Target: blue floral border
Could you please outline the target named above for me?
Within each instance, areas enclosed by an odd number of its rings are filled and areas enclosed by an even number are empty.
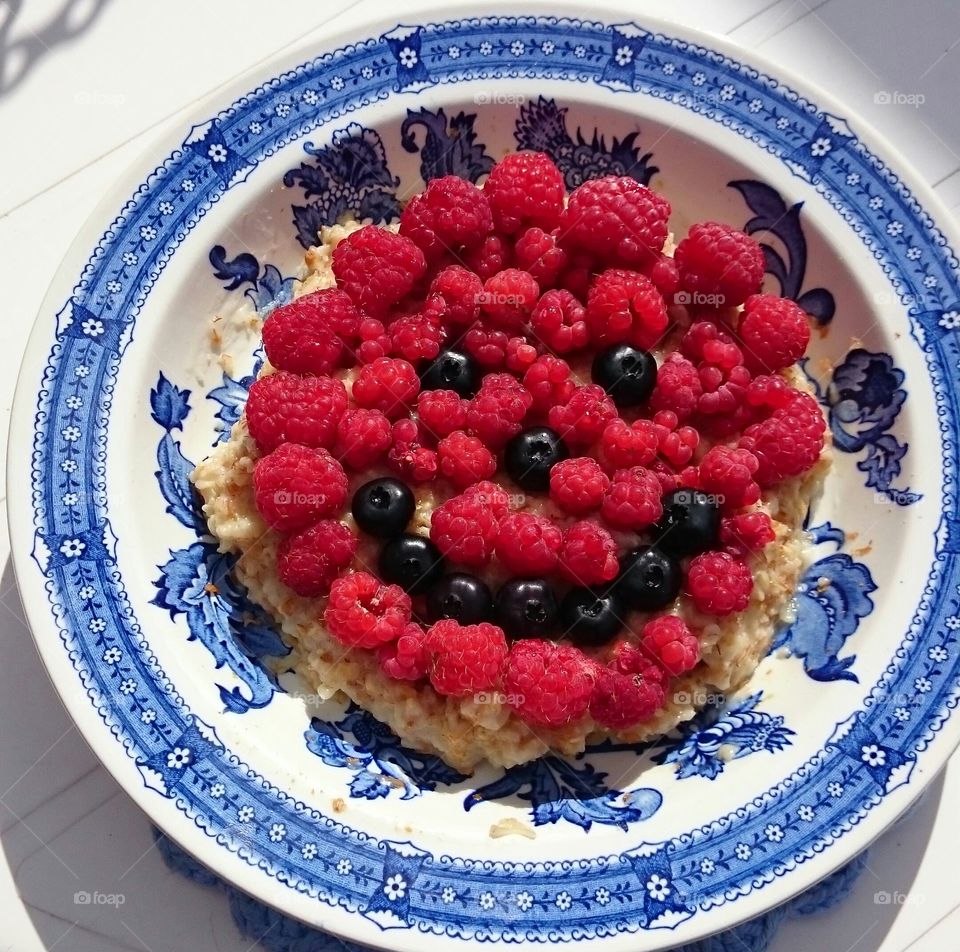
[[[100,242],[63,310],[43,381],[35,422],[33,473],[37,561],[65,647],[97,711],[139,767],[146,784],[171,801],[217,842],[297,891],[362,914],[383,928],[414,928],[461,938],[564,941],[675,925],[697,912],[734,900],[816,854],[860,821],[887,793],[909,780],[914,762],[955,706],[959,659],[943,618],[959,613],[956,564],[960,538],[954,477],[945,481],[936,558],[921,603],[883,679],[873,688],[864,708],[838,727],[825,748],[788,779],[727,817],[661,844],[636,844],[619,855],[538,864],[508,863],[432,854],[411,843],[381,842],[291,799],[248,768],[186,706],[153,657],[123,589],[106,504],[106,429],[119,364],[134,321],[155,280],[186,234],[226,190],[243,181],[266,156],[321,124],[392,93],[476,78],[542,77],[590,83],[665,99],[729,127],[782,161],[823,195],[871,250],[910,313],[912,334],[926,356],[937,398],[945,469],[956,477],[957,392],[950,378],[960,356],[957,262],[945,239],[905,186],[856,137],[848,125],[769,78],[716,52],[635,27],[549,18],[486,18],[404,27],[324,55],[263,85],[202,125],[139,188]],[[877,700],[897,691],[924,699],[896,724]]]

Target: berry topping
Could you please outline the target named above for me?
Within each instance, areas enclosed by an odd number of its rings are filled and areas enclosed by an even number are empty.
[[[490,623],[463,625],[451,618],[437,622],[428,629],[425,640],[426,646],[432,657],[429,675],[431,683],[436,691],[443,695],[463,697],[492,688],[498,684],[501,669],[507,657],[508,649],[502,629]]]
[[[339,514],[347,496],[347,478],[340,463],[325,450],[312,448],[293,443],[286,443],[258,461],[254,467],[253,484],[255,505],[266,523],[273,529],[286,532],[304,528],[324,518]]]
[[[562,543],[562,531],[552,522],[546,518],[528,513],[513,513],[501,519],[496,540],[496,554],[507,570],[518,576],[531,577],[549,573],[556,567]]]
[[[568,257],[566,252],[558,246],[554,233],[549,233],[538,227],[532,227],[523,232],[517,239],[514,246],[514,263],[516,267],[528,272],[537,282],[541,288],[553,287],[566,265]]]
[[[468,326],[478,319],[480,312],[479,300],[483,290],[483,281],[474,273],[459,265],[450,265],[437,273],[429,286],[430,301],[438,307],[443,323],[447,325]]]
[[[591,375],[594,382],[602,387],[611,397],[616,405],[621,408],[636,406],[645,402],[652,392],[657,380],[657,366],[655,360],[649,353],[626,344],[618,344],[597,353],[592,364]]]
[[[428,674],[431,658],[425,644],[425,633],[419,624],[411,622],[404,629],[396,641],[380,645],[377,649],[377,656],[381,668],[386,675],[397,680],[408,680],[415,681],[424,678]]]
[[[548,413],[548,422],[572,449],[577,449],[588,447],[598,439],[608,423],[617,416],[616,407],[600,386],[591,384],[577,388],[565,403],[554,406]]]
[[[528,272],[515,269],[505,269],[486,279],[480,301],[481,310],[491,326],[507,331],[514,332],[522,328],[538,300],[540,291],[537,283]]]
[[[616,584],[616,591],[629,607],[642,611],[651,611],[665,607],[674,601],[680,591],[682,583],[682,573],[679,564],[657,546],[642,546],[626,553],[620,560],[620,576]]]
[[[671,675],[678,676],[692,669],[700,660],[700,646],[696,636],[682,619],[673,615],[664,615],[653,619],[645,624],[641,633],[641,647],[652,657]]]
[[[561,622],[567,636],[578,644],[594,646],[606,643],[623,629],[624,610],[617,596],[611,592],[604,594],[588,588],[575,588],[570,590],[564,598],[561,605]]]
[[[677,351],[668,355],[658,369],[656,383],[650,398],[650,407],[655,411],[669,411],[675,414],[678,420],[685,420],[696,410],[703,388],[697,368],[694,364]]]
[[[713,547],[717,543],[719,528],[719,507],[715,498],[697,490],[684,488],[676,490],[663,497],[663,514],[655,527],[657,545],[665,552],[677,558],[695,554]]]
[[[654,473],[643,467],[637,466],[629,469],[619,470],[615,473],[609,491],[603,500],[601,511],[603,517],[610,526],[620,529],[639,531],[654,523],[661,517],[662,511],[660,481]]]
[[[595,666],[576,648],[540,640],[526,639],[517,642],[512,646],[504,669],[503,686],[510,705],[524,721],[536,725],[556,728],[577,720],[586,714],[594,686]]]
[[[503,585],[496,595],[496,613],[498,622],[510,638],[548,638],[556,634],[559,610],[556,594],[548,582],[543,579],[514,579]]]
[[[720,540],[726,549],[735,555],[744,556],[760,550],[776,538],[770,517],[764,511],[755,510],[724,517],[720,522]]]
[[[663,298],[649,278],[637,272],[619,269],[611,269],[599,274],[590,289],[587,302],[587,322],[593,341],[600,345],[625,342],[649,349],[660,339],[668,325],[668,316]]]
[[[416,371],[410,362],[402,359],[380,358],[362,367],[352,385],[352,397],[359,406],[380,410],[390,418],[394,418],[407,411],[415,402],[420,386]]]
[[[475,361],[467,354],[453,350],[447,350],[440,353],[436,360],[424,371],[421,383],[423,390],[449,390],[465,398],[473,397],[480,385],[480,376]]]
[[[424,390],[419,394],[417,402],[417,417],[422,426],[434,439],[439,440],[462,428],[466,423],[466,405],[462,398],[453,390],[437,389],[439,390]]]
[[[547,489],[550,483],[550,474],[554,465],[566,459],[568,455],[567,447],[555,431],[547,427],[534,427],[520,432],[507,443],[504,454],[504,467],[509,476],[521,488],[530,491],[542,491]]]
[[[479,245],[494,227],[489,205],[484,193],[469,181],[454,175],[448,175],[429,180],[423,192],[412,197],[401,214],[399,233],[413,241],[424,253],[428,261],[435,262],[441,259],[449,252],[457,253],[462,249]]]
[[[520,432],[523,420],[532,405],[532,397],[522,384],[509,374],[488,374],[483,380],[480,389],[470,402],[467,412],[467,426],[486,446],[495,451],[501,449],[511,437]]]
[[[443,557],[435,545],[428,538],[410,533],[403,533],[388,541],[381,550],[378,562],[378,572],[385,581],[397,584],[406,591],[412,594],[419,594],[428,590],[440,579],[444,571]]]
[[[761,487],[773,486],[786,478],[798,475],[809,469],[818,459],[823,447],[826,424],[822,413],[815,399],[808,394],[798,392],[786,407],[775,410],[765,421],[747,427],[739,442],[739,446],[753,453],[759,462],[755,477]]]
[[[705,454],[698,467],[700,489],[716,497],[718,501],[729,509],[735,509],[751,505],[760,498],[760,487],[753,479],[759,465],[757,458],[747,450],[718,445],[713,447]]]
[[[490,478],[496,471],[497,466],[495,457],[478,438],[469,435],[462,431],[456,431],[440,441],[438,445],[439,466],[441,475],[447,478],[459,489],[463,489],[479,481]]]
[[[526,370],[523,377],[523,384],[533,398],[532,410],[537,413],[547,413],[551,407],[568,401],[577,386],[571,378],[569,365],[564,361],[550,355],[544,355],[537,358]]]
[[[477,324],[469,329],[462,339],[463,348],[476,362],[482,368],[487,371],[503,369],[505,365],[509,339],[505,331],[491,329]]]
[[[524,151],[509,154],[494,166],[484,185],[484,192],[490,203],[496,230],[505,234],[512,234],[523,228],[534,226],[549,230],[557,226],[563,207],[565,188],[562,173],[545,153]]]
[[[444,336],[437,313],[431,310],[399,317],[390,324],[389,333],[391,353],[395,356],[416,364],[435,359],[439,354]]]
[[[426,616],[428,621],[435,622],[444,619],[453,619],[464,625],[477,623],[488,620],[493,616],[494,607],[492,594],[486,583],[475,576],[465,573],[452,573],[442,577],[426,596]]]
[[[380,358],[389,356],[391,351],[392,343],[383,323],[375,318],[363,317],[358,324],[356,355],[360,363],[365,364],[371,363]]]
[[[674,258],[679,272],[680,284],[687,297],[676,302],[709,307],[736,307],[759,290],[765,267],[763,253],[758,243],[745,234],[721,223],[708,222],[694,225],[677,247]]]
[[[610,533],[596,522],[585,520],[574,523],[565,530],[560,557],[560,568],[563,575],[574,584],[585,586],[605,584],[615,578],[618,572],[617,547]]]
[[[372,480],[359,487],[354,494],[351,507],[353,517],[360,529],[369,534],[379,538],[390,538],[404,531],[412,518],[416,504],[412,491],[403,482],[387,477]]]
[[[299,595],[306,597],[317,597],[327,594],[333,581],[353,559],[357,546],[357,538],[344,524],[330,520],[323,520],[283,540],[278,548],[277,569],[280,580]]]
[[[747,299],[739,327],[739,333],[743,342],[747,366],[756,373],[769,374],[792,365],[804,355],[810,339],[810,325],[806,314],[794,301],[772,295],[756,294]]]
[[[506,368],[514,374],[522,375],[537,361],[538,353],[536,346],[523,336],[509,338],[506,345],[505,360]]]
[[[474,273],[483,281],[498,272],[510,266],[512,255],[512,251],[509,241],[501,235],[488,235],[480,245],[464,252],[461,256],[467,268]]]
[[[266,318],[262,330],[263,345],[269,362],[279,370],[287,370],[298,374],[324,375],[333,370],[341,360],[344,338],[352,338],[359,322],[359,316],[349,296],[342,290],[329,288],[306,295],[277,308]]]
[[[344,385],[338,380],[328,377],[301,377],[284,370],[259,378],[251,385],[245,411],[249,431],[261,453],[268,453],[284,443],[290,442],[329,449],[334,445],[339,421],[347,407],[347,394]]]
[[[590,714],[599,725],[616,730],[628,728],[648,720],[663,706],[665,694],[662,682],[649,668],[642,672],[628,674],[606,668],[599,668],[589,706]]]
[[[749,568],[745,563],[725,552],[709,551],[696,556],[691,560],[687,574],[687,591],[698,610],[707,614],[721,616],[745,610],[753,587],[753,579]]]
[[[563,511],[573,515],[582,515],[598,510],[610,486],[610,480],[599,464],[587,456],[557,462],[551,469],[549,475],[550,497]]]
[[[478,503],[489,508],[497,522],[505,516],[510,511],[512,503],[512,497],[500,486],[490,481],[485,480],[475,484],[464,491],[463,496],[473,499]]]
[[[638,466],[646,466],[656,458],[659,443],[657,427],[651,421],[640,419],[631,425],[618,417],[605,427],[600,440],[600,452],[602,461],[611,471]]]
[[[498,532],[498,519],[489,499],[490,494],[481,490],[462,494],[448,500],[434,510],[431,517],[430,537],[442,554],[452,561],[477,569],[487,563],[493,554]]]
[[[400,438],[395,427],[394,432],[394,444],[388,452],[387,459],[390,468],[406,481],[415,483],[428,482],[436,478],[439,470],[439,460],[437,452],[425,446],[417,439],[410,441]]]
[[[391,424],[387,417],[379,411],[359,408],[346,411],[339,421],[334,454],[345,464],[359,470],[364,469],[383,457],[390,447],[393,440]]]
[[[530,317],[531,328],[538,338],[552,350],[559,354],[566,354],[583,348],[589,343],[590,333],[588,328],[586,308],[580,302],[568,289],[546,290],[534,307]]]
[[[340,577],[332,583],[329,598],[324,613],[324,621],[331,635],[348,647],[374,648],[383,643],[397,639],[410,621],[411,609],[410,597],[398,585],[384,584],[367,572],[354,572]]]

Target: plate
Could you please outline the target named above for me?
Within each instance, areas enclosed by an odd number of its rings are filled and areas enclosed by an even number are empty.
[[[14,564],[39,650],[71,715],[107,768],[162,829],[206,865],[247,892],[313,925],[378,947],[414,951],[435,934],[460,949],[573,943],[614,950],[662,949],[729,927],[795,895],[857,854],[918,797],[958,743],[958,653],[957,385],[960,303],[948,216],[889,146],[815,89],[729,46],[681,28],[599,8],[586,21],[562,4],[556,15],[471,17],[468,8],[383,21],[274,62],[198,110],[192,123],[155,149],[104,202],[74,243],[43,305],[21,370],[12,424],[8,474]],[[644,749],[601,746],[572,761],[551,757],[505,772],[484,768],[468,779],[403,745],[365,712],[308,694],[284,663],[285,646],[238,585],[199,520],[187,474],[238,417],[257,361],[257,317],[287,298],[315,228],[351,209],[383,221],[429,176],[452,173],[478,181],[496,158],[517,147],[553,154],[570,187],[598,174],[629,174],[665,192],[674,204],[673,230],[715,217],[744,228],[766,245],[768,287],[800,301],[819,326],[805,367],[828,417],[837,458],[824,495],[811,511],[812,559],[796,597],[796,617],[745,689],[734,697],[702,698],[706,711],[683,729]]]

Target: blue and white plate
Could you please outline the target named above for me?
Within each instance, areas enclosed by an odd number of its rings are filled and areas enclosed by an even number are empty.
[[[216,873],[293,916],[373,946],[417,951],[435,934],[451,949],[572,943],[635,952],[672,946],[746,919],[806,888],[861,850],[916,798],[958,743],[958,584],[957,447],[960,304],[952,227],[941,207],[889,147],[819,92],[736,49],[679,28],[600,10],[584,21],[571,16],[405,16],[279,60],[208,105],[109,196],[74,244],[40,313],[20,378],[9,455],[12,536],[18,580],[40,651],[77,725],[111,772],[159,826]],[[549,758],[505,772],[486,769],[469,778],[400,745],[391,732],[358,709],[310,702],[284,664],[286,649],[267,620],[233,582],[199,516],[187,474],[238,417],[258,357],[250,319],[285,299],[316,228],[349,210],[382,222],[428,177],[452,172],[478,181],[497,157],[514,148],[542,149],[556,158],[569,186],[610,171],[650,182],[670,196],[677,233],[696,220],[719,218],[743,227],[765,244],[769,287],[799,300],[821,326],[806,367],[830,421],[837,463],[809,520],[817,551],[798,593],[796,619],[740,696],[714,699],[697,722],[643,750],[604,746],[574,760]]]

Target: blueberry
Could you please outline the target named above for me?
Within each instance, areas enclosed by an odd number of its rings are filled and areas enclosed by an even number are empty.
[[[354,518],[359,528],[371,535],[382,538],[389,538],[395,536],[406,528],[415,510],[415,497],[410,488],[399,480],[392,478],[380,478],[367,482],[357,489],[352,499],[351,510]]]
[[[657,369],[656,361],[650,353],[624,344],[618,344],[598,352],[592,361],[591,375],[594,383],[599,384],[610,396],[618,407],[629,407],[641,404],[648,399],[656,383]]]
[[[675,560],[655,546],[642,546],[626,553],[620,560],[620,573],[615,584],[617,593],[629,607],[644,611],[659,609],[671,603],[679,594],[682,582],[681,568]]]
[[[683,489],[673,491],[663,497],[663,515],[652,530],[656,535],[658,547],[673,557],[678,558],[699,553],[715,547],[718,539],[720,516],[719,506],[713,498],[698,490]]]
[[[444,619],[453,619],[463,624],[474,624],[488,620],[493,614],[493,598],[489,587],[477,577],[464,573],[454,573],[445,576],[431,589],[426,599],[426,618],[431,623]]]
[[[497,620],[508,636],[515,638],[547,638],[556,634],[558,607],[556,596],[551,586],[544,579],[515,579],[504,584],[497,594],[496,605]]]
[[[608,641],[622,630],[625,610],[618,596],[612,592],[604,594],[588,588],[576,588],[569,591],[563,600],[561,607],[561,622],[566,636],[579,645],[599,645]]]
[[[421,377],[421,387],[425,390],[445,389],[454,391],[464,398],[472,397],[479,388],[481,375],[477,366],[472,357],[462,352],[453,350],[445,350],[425,369]]]
[[[443,557],[437,548],[428,538],[408,533],[403,533],[386,543],[380,553],[378,565],[380,577],[386,582],[398,584],[411,594],[418,594],[426,591],[438,582],[444,571]]]
[[[558,433],[548,427],[535,427],[521,431],[507,443],[504,453],[504,467],[511,478],[522,488],[529,491],[545,491],[549,486],[549,475],[551,467],[556,463],[569,457],[569,451]]]

